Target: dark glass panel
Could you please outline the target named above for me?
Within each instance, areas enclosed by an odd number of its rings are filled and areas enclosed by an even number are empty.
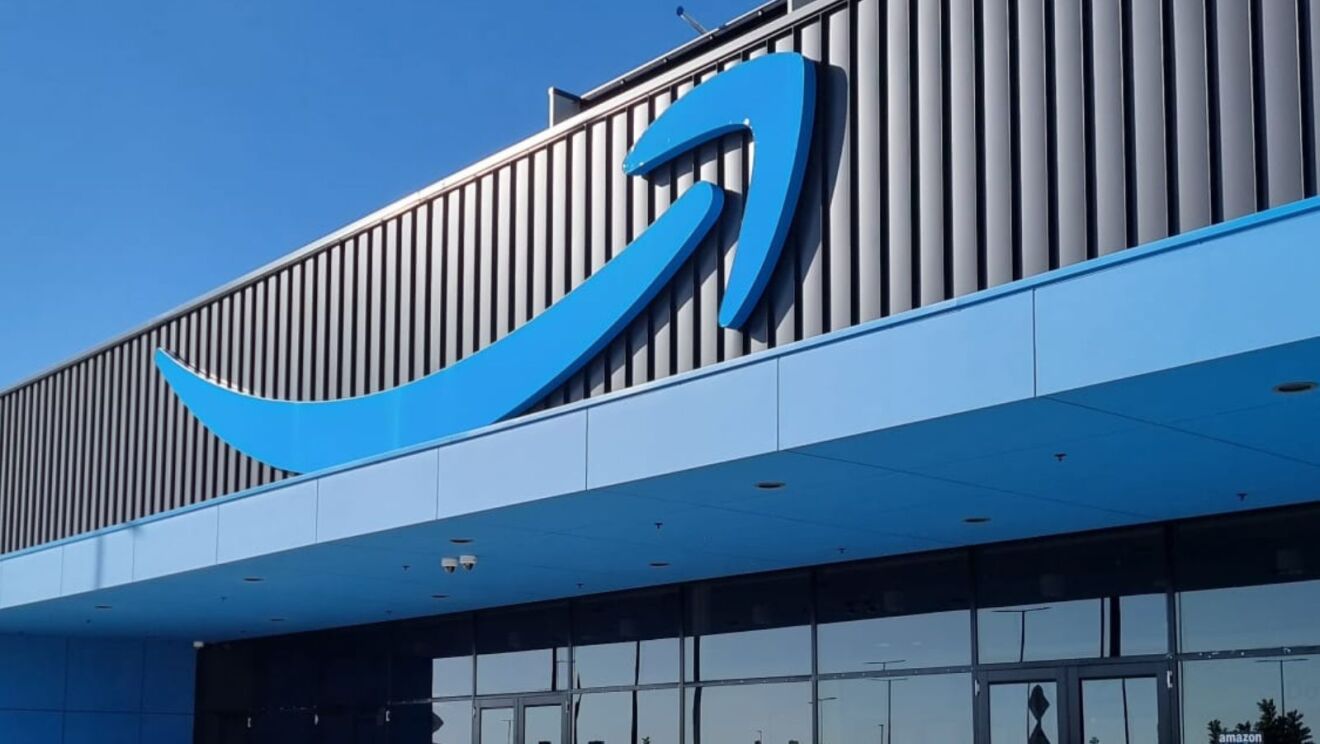
[[[349,708],[375,710],[384,708],[388,698],[389,650],[388,630],[386,626],[373,626],[369,628],[328,632],[317,637],[316,648],[321,660],[321,689],[317,705],[323,708]]]
[[[1163,542],[1160,530],[1145,530],[1115,535],[1093,535],[985,548],[978,559],[978,633],[980,662],[1011,662],[1066,658],[1085,658],[1165,653],[1168,643],[1166,580]]]
[[[1082,741],[1100,744],[1160,744],[1157,680],[1154,676],[1110,679],[1088,679],[1081,682]]]
[[[277,710],[310,708],[318,703],[323,693],[318,687],[322,677],[324,657],[321,645],[316,635],[298,635],[267,639],[258,642],[257,651],[260,657],[261,681],[257,710]]]
[[[1061,744],[1058,721],[1058,690],[1055,681],[1043,681],[993,684],[989,686],[989,744]],[[1094,744],[1117,744],[1117,742],[1097,742]]]
[[[807,681],[689,688],[685,692],[686,741],[696,744],[812,744],[812,727],[811,685]]]
[[[194,728],[196,744],[249,744],[251,731],[248,725],[248,715],[244,713],[199,712],[195,718],[196,723]]]
[[[679,744],[679,694],[677,688],[631,692],[614,692],[579,695],[574,698],[572,718],[574,744]]]
[[[196,710],[200,712],[242,712],[246,722],[246,712],[255,708],[257,701],[256,686],[260,672],[258,646],[252,642],[209,644],[199,651],[197,658],[197,677]]]
[[[384,744],[387,740],[387,734],[384,710],[370,711],[337,710],[319,713],[316,723],[317,744]]]
[[[479,694],[565,689],[569,660],[568,605],[556,604],[481,613],[476,617],[477,641],[477,688]]]
[[[249,740],[253,744],[290,744],[290,742],[314,742],[317,733],[314,715],[312,711],[272,711],[254,715]]]
[[[971,744],[973,736],[973,690],[969,674],[951,674],[834,680],[822,680],[819,684],[820,744]]]
[[[967,665],[971,663],[971,635],[969,574],[965,554],[960,553],[835,567],[822,569],[817,578],[817,634],[818,664],[821,672],[877,671],[886,669]]]
[[[809,577],[805,572],[704,583],[690,587],[688,621],[689,636],[685,641],[688,680],[711,680],[809,674],[811,670],[810,603]]]
[[[1252,739],[1230,736],[1238,733],[1260,734],[1257,744],[1303,744],[1302,727],[1313,727],[1320,718],[1320,657],[1298,656],[1284,656],[1268,658],[1243,658],[1186,662],[1182,664],[1181,683],[1184,744],[1244,742]]]
[[[677,682],[679,672],[680,595],[676,588],[586,599],[576,602],[573,609],[574,649],[574,687],[598,687]]]
[[[431,698],[471,695],[473,690],[473,647],[471,618],[467,615],[456,615],[400,624],[393,633],[390,673],[391,677],[390,699],[394,702],[408,702],[426,700]]]
[[[1320,645],[1320,549],[1320,512],[1308,510],[1238,516],[1233,519],[1194,523],[1178,527],[1175,532],[1175,563],[1179,586],[1180,650],[1190,652],[1311,645]]]

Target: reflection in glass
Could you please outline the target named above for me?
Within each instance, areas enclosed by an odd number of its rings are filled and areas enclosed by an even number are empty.
[[[573,744],[677,744],[679,738],[678,693],[676,689],[633,692],[614,692],[579,695],[574,698],[572,713]]]
[[[884,669],[970,665],[971,659],[968,571],[965,553],[950,554],[821,569],[817,581],[817,642],[820,672],[875,671]]]
[[[1090,744],[1159,744],[1159,730],[1157,684],[1155,677],[1082,680],[1081,687],[1083,742]]]
[[[544,705],[528,706],[523,709],[523,731],[522,744],[561,744],[563,720],[563,709],[561,705]]]
[[[953,674],[833,680],[819,682],[820,744],[970,744],[973,738],[972,709],[972,684],[969,674]]]
[[[580,600],[574,607],[574,687],[582,688],[678,682],[680,651],[678,637],[681,623],[679,594],[677,590],[641,592]]]
[[[811,685],[805,682],[688,688],[685,692],[686,724],[686,741],[694,744],[811,744],[812,726]]]
[[[689,599],[689,635],[685,643],[686,668],[688,680],[711,680],[808,674],[811,670],[810,596],[808,574],[793,574],[700,584],[693,587]]]
[[[1164,653],[1167,649],[1167,601],[1165,595],[1139,595],[982,609],[978,611],[979,660],[984,663],[1121,656]]]
[[[1285,656],[1266,658],[1243,658],[1186,662],[1182,665],[1181,686],[1182,691],[1183,741],[1189,744],[1208,741],[1212,744],[1233,741],[1232,734],[1259,734],[1261,744],[1302,744],[1312,739],[1310,728],[1320,717],[1320,659],[1307,656]]]
[[[434,704],[414,704],[391,707],[387,726],[388,740],[392,744],[471,744],[472,706],[471,701],[448,701]],[[498,741],[503,742],[503,731]],[[365,741],[376,741],[376,739],[361,739]]]
[[[990,684],[989,725],[990,744],[1059,744],[1057,713],[1057,685],[1052,681]]]
[[[1182,651],[1189,652],[1248,649],[1320,644],[1320,580],[1180,592],[1178,598]]]
[[[391,687],[390,695],[393,702],[407,702],[425,700],[435,697],[471,696],[473,687],[473,649],[470,616],[452,616],[409,622],[402,625],[394,632],[390,665]]]
[[[568,613],[566,605],[551,605],[488,612],[477,616],[477,694],[537,691],[565,689],[569,665],[568,642]]]
[[[432,717],[430,723],[434,730],[430,740],[433,744],[471,744],[472,704],[468,701],[448,701],[434,704],[431,708]]]
[[[515,717],[513,708],[481,708],[479,722],[479,744],[514,744],[514,733],[513,728]]]

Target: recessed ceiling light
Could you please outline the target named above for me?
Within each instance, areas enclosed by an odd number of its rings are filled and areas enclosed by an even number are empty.
[[[653,568],[662,568],[667,567],[671,564],[666,561],[653,561],[648,565]]]
[[[275,618],[270,618],[269,622],[274,623],[281,623],[285,621],[285,618],[281,617],[273,617]]]
[[[243,578],[243,582],[248,583],[259,583],[265,580],[263,577],[252,576],[248,576]]]
[[[112,609],[112,605],[102,604],[94,605],[94,609],[99,610],[108,610]]]
[[[1274,392],[1286,395],[1310,392],[1317,388],[1317,383],[1313,381],[1304,381],[1300,380],[1280,383],[1274,386]]]
[[[446,599],[450,596],[446,594],[435,594],[431,595],[431,599],[441,600]]]
[[[785,483],[778,481],[762,481],[755,484],[755,488],[762,490],[778,490],[785,487]]]
[[[981,524],[989,522],[991,518],[984,516],[970,516],[964,518],[962,522],[969,524]]]
[[[460,545],[465,544],[469,544],[473,542],[473,538],[463,538],[451,538],[450,541],[453,544]]]

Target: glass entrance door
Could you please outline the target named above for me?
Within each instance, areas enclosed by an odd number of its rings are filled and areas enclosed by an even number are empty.
[[[978,677],[977,720],[978,744],[1171,744],[1172,727],[1168,678],[1169,667],[1164,663],[1143,664],[1095,664],[1019,670],[985,671]]]
[[[558,695],[548,696],[526,696],[507,698],[478,700],[473,744],[565,744],[567,727],[566,713],[567,709],[566,697]]]

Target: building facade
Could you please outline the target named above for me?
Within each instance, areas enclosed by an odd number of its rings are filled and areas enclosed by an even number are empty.
[[[1309,278],[1320,228],[1315,10],[1311,0],[821,0],[769,4],[591,92],[557,101],[550,128],[0,396],[0,728],[16,741],[391,742],[462,744],[916,744],[953,741],[991,744],[1305,744],[1320,713],[1320,551],[1320,439],[1312,426],[1320,368],[1320,301]],[[442,418],[521,383],[583,324],[605,314],[606,289],[656,245],[675,256],[529,398],[467,426],[413,432],[402,417]],[[795,154],[776,149],[773,118],[794,104],[787,86],[708,94],[775,61],[800,60],[805,70]],[[378,429],[390,444],[297,467],[254,450],[251,438],[330,444]],[[772,247],[746,317],[724,318],[760,229]],[[494,366],[422,407],[418,394],[521,345],[534,350]],[[667,231],[703,193],[709,201],[680,250]],[[757,212],[782,162],[785,204]],[[670,132],[681,135],[654,165],[637,161]],[[245,411],[287,412],[289,430]],[[391,398],[381,414],[342,416]]]

